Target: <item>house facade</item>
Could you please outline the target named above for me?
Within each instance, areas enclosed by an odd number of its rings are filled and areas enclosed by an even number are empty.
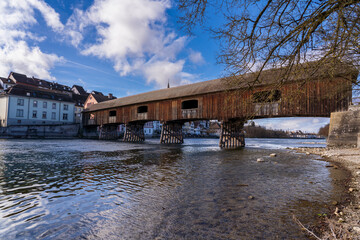
[[[16,85],[11,87],[8,91],[0,94],[0,123],[1,127],[4,127],[20,125],[41,125],[64,124],[69,124],[74,122],[74,112],[75,104],[70,96],[64,94],[60,94],[50,90],[46,90],[23,85]]]
[[[89,95],[81,86],[75,85],[72,88],[72,93],[73,91],[72,98],[75,104],[74,115],[75,124],[76,123],[82,124],[82,112],[84,108],[85,103]]]
[[[85,109],[90,107],[91,105],[96,104],[102,102],[111,100],[116,99],[110,92],[107,97],[100,92],[94,91],[92,91],[88,96],[85,102],[84,107]]]

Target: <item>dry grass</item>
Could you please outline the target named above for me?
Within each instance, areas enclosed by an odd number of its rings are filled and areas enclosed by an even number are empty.
[[[321,235],[316,234],[308,228],[303,225],[296,217],[297,216],[293,215],[293,219],[310,238],[310,239],[323,240],[344,240],[348,239],[351,240],[360,239],[360,236],[356,236],[355,234],[350,231],[351,229],[348,224],[344,223],[341,223],[335,219],[329,219],[328,217],[324,217],[322,222],[322,226],[320,230],[321,231]]]

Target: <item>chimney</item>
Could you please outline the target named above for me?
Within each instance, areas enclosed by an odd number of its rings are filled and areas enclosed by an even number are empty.
[[[113,99],[113,94],[111,93],[108,94],[108,99]]]

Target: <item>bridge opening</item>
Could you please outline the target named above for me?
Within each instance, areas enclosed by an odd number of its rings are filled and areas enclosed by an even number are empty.
[[[116,116],[116,111],[110,111],[109,113],[109,117],[113,117]]]
[[[276,102],[280,101],[281,97],[281,91],[279,90],[273,90],[269,91],[263,91],[257,92],[252,95],[252,99],[254,103],[263,103]]]
[[[137,109],[137,113],[147,113],[148,111],[148,106],[139,106]]]
[[[183,101],[181,105],[181,109],[193,109],[198,108],[198,100],[186,100],[188,101]]]

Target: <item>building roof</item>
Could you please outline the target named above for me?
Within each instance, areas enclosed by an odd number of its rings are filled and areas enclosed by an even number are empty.
[[[104,96],[102,92],[94,91],[90,92],[93,94],[100,95]]]
[[[1,77],[0,76],[0,80],[4,83],[11,84],[15,84],[15,83],[12,79]]]
[[[108,96],[105,96],[101,94],[91,94],[95,99],[98,103],[111,100],[111,99],[108,98]]]
[[[51,88],[53,84],[54,83],[44,80],[33,77],[32,79],[35,81],[36,86],[43,88],[51,89]]]
[[[254,82],[258,73],[250,73],[234,77],[222,78],[175,87],[158,90],[112,100],[90,106],[86,111],[96,111],[96,110],[112,108],[129,105],[176,98],[193,96],[230,90],[249,88],[251,86],[262,86],[275,84],[280,82],[288,70],[284,68],[274,69],[264,70],[261,74],[258,81]],[[313,63],[309,63],[309,65],[301,65],[298,70],[297,74],[292,76],[287,79],[287,82],[298,81],[309,79],[317,79],[326,77],[331,75],[331,77],[342,76],[352,74],[357,76],[358,71],[344,64],[338,64],[335,69],[331,72],[326,68],[318,70],[313,67]]]
[[[45,89],[41,89],[31,86],[30,86],[18,84],[13,86],[8,90],[4,93],[3,92],[2,96],[7,95],[14,95],[28,97],[39,98],[52,100],[59,101],[69,102],[73,102],[72,98],[66,94],[61,94],[52,90]]]
[[[9,75],[9,79],[14,80],[14,83],[21,84],[29,85],[34,86],[41,88],[45,88],[60,91],[64,91],[71,92],[71,88],[68,86],[40,79],[33,77],[27,77],[26,75],[14,72],[11,72]]]
[[[88,94],[84,89],[82,86],[77,85],[73,85],[72,90],[75,89],[78,93],[78,94],[82,95],[86,95],[87,97]]]
[[[73,101],[74,101],[76,106],[80,107],[84,107],[85,102],[87,99],[89,94],[86,95],[82,95],[74,94],[72,96]]]
[[[210,122],[209,125],[209,129],[220,129],[221,127],[219,123],[217,122]]]
[[[19,83],[28,84],[34,85],[34,81],[33,83],[32,79],[29,78],[28,79],[26,75],[14,72],[12,72],[10,73],[8,78],[14,80],[15,83]]]

